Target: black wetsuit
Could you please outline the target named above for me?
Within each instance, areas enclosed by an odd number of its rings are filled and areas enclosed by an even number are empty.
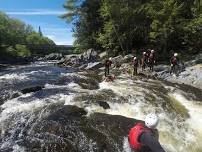
[[[133,69],[133,75],[137,75],[138,64],[138,60],[137,59],[132,61],[134,71]]]
[[[144,151],[151,152],[165,152],[161,145],[160,144],[158,140],[154,135],[154,133],[146,132],[144,133],[142,133],[139,138],[139,142],[147,146],[143,146],[143,148],[141,148],[141,150],[137,152],[144,152],[142,151],[146,152]]]
[[[109,72],[112,62],[111,60],[106,60],[105,65],[105,77],[109,75]]]

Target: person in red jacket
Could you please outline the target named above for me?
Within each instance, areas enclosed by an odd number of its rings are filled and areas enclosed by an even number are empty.
[[[132,62],[133,68],[133,75],[137,75],[138,73],[137,74],[138,65],[138,61],[137,57],[134,57]]]
[[[173,72],[177,73],[177,69],[179,68],[179,62],[178,53],[174,53],[174,54],[170,60],[171,67],[170,74],[174,73]]]
[[[105,76],[106,78],[109,74],[109,71],[112,64],[112,58],[110,57],[109,59],[105,61]]]
[[[157,129],[155,129],[158,124],[158,117],[154,114],[150,114],[148,115],[147,115],[145,120],[145,124],[143,123],[138,123],[132,128],[131,129],[129,133],[129,141],[131,148],[135,150],[137,152],[145,151],[150,152],[165,152],[161,145],[160,144],[158,140],[158,133]]]

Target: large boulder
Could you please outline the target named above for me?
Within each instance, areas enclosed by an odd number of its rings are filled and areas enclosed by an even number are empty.
[[[70,54],[72,55],[65,55],[57,64],[60,66],[77,66],[75,65],[81,66],[77,64],[79,64],[79,55],[75,54]]]
[[[127,63],[132,61],[134,57],[132,54],[129,54],[125,56],[123,60],[124,63]]]
[[[52,53],[48,55],[46,55],[44,59],[47,60],[61,60],[63,57],[64,56],[60,53]]]
[[[99,56],[102,60],[103,59],[107,58],[107,52],[106,51],[101,53],[100,52]]]
[[[95,62],[93,63],[88,63],[88,66],[86,68],[87,70],[91,70],[95,69],[96,70],[104,66],[103,65],[101,62]]]
[[[113,64],[117,67],[120,67],[124,60],[124,59],[122,55],[118,55],[120,56],[117,56],[113,58],[112,59]]]
[[[197,88],[202,89],[202,64],[199,64],[191,67],[187,67],[186,70],[180,73],[179,72],[179,76],[171,75],[170,76],[169,71],[163,71],[158,73],[158,75],[159,77],[171,82],[177,83],[190,85]]]
[[[88,49],[87,51],[82,54],[84,59],[88,61],[89,62],[95,62],[99,57],[97,52],[93,49]]]

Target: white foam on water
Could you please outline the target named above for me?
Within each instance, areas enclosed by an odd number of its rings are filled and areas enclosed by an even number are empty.
[[[128,137],[124,137],[123,142],[123,152],[132,152],[132,148],[131,150],[129,142],[128,140]]]
[[[25,152],[26,151],[25,148],[22,147],[18,145],[14,145],[13,148],[13,152]]]
[[[71,95],[62,95],[60,99],[60,100],[64,100],[65,101],[64,105],[76,105],[74,104],[76,103],[72,102],[75,96],[74,94],[69,94]]]
[[[198,102],[194,101],[191,101],[187,100],[184,96],[177,92],[175,92],[170,96],[172,96],[183,105],[184,105],[186,109],[188,109],[190,117],[190,119],[188,119],[189,124],[191,125],[193,129],[197,129],[201,134],[202,132],[202,105],[196,103]]]
[[[72,82],[67,85],[67,86],[71,88],[72,88],[83,89],[80,87],[81,86],[75,83]]]
[[[84,79],[88,77],[74,73],[61,73],[60,76],[65,77],[73,77],[84,78]]]
[[[12,73],[14,74],[7,74],[0,76],[0,80],[24,80],[29,78],[24,74],[22,73],[23,74]]]

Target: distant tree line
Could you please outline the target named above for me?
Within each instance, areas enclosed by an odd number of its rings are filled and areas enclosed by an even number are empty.
[[[76,39],[74,45],[80,50],[84,50],[89,48],[93,48],[99,50],[106,50],[112,55],[132,53],[133,51],[140,54],[140,50],[150,48],[158,50],[159,54],[167,55],[171,50],[179,52],[182,51],[185,53],[198,53],[202,48],[202,0],[67,0],[64,6],[68,12],[61,17],[74,24],[74,28],[73,26],[74,35]]]
[[[51,52],[55,50],[51,50],[51,46],[55,46],[54,42],[48,38],[43,36],[36,32],[34,30],[30,25],[27,25],[21,21],[17,19],[12,18],[8,16],[2,12],[0,12],[0,58],[11,57],[25,57],[33,55],[41,55],[50,53]],[[49,48],[50,49],[45,49],[45,48]]]

